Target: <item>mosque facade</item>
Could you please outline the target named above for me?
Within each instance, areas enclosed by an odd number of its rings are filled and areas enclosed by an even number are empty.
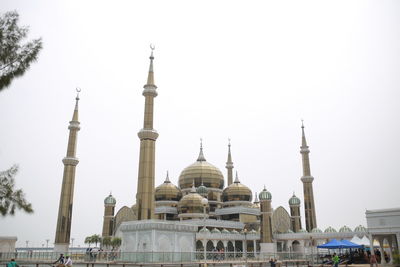
[[[272,253],[282,251],[305,252],[315,245],[324,243],[331,238],[351,239],[355,234],[362,236],[366,229],[361,226],[353,231],[347,227],[343,227],[338,231],[329,226],[324,232],[317,227],[317,218],[315,208],[313,189],[314,178],[311,174],[309,155],[310,151],[306,141],[304,125],[301,126],[302,134],[300,152],[302,160],[303,174],[300,180],[303,184],[305,228],[302,227],[302,220],[300,211],[301,201],[294,193],[288,200],[289,212],[282,206],[273,209],[272,194],[264,187],[258,195],[242,182],[237,173],[233,175],[234,166],[230,142],[228,145],[226,167],[226,180],[221,170],[206,160],[202,143],[196,160],[180,172],[177,186],[172,183],[167,172],[164,183],[154,187],[155,175],[155,147],[158,134],[153,127],[153,117],[154,99],[157,95],[157,87],[154,82],[153,62],[154,58],[152,51],[147,82],[144,88],[145,105],[144,124],[138,135],[141,144],[140,149],[138,181],[136,203],[132,207],[124,206],[114,215],[109,213],[111,202],[115,207],[116,199],[110,194],[105,200],[105,210],[103,236],[121,235],[123,242],[122,251],[225,251],[233,254],[245,251],[249,253]],[[139,236],[147,231],[147,238]]]
[[[127,252],[164,252],[223,251],[232,255],[245,252],[257,255],[280,252],[292,252],[307,253],[311,248],[332,238],[350,239],[356,235],[363,237],[367,228],[360,226],[353,230],[344,226],[338,232],[330,226],[323,231],[318,229],[313,190],[314,178],[311,174],[309,155],[310,151],[306,139],[304,125],[301,125],[301,143],[300,152],[302,160],[303,176],[299,179],[303,184],[303,201],[298,197],[294,194],[288,198],[289,211],[282,206],[274,208],[273,195],[265,186],[258,195],[241,181],[239,175],[233,172],[234,166],[230,141],[227,148],[226,180],[222,171],[206,160],[202,142],[197,157],[194,162],[181,171],[177,185],[172,183],[167,172],[164,183],[155,186],[155,150],[158,133],[153,127],[155,98],[158,94],[154,79],[153,60],[153,50],[150,57],[150,65],[147,80],[142,93],[145,99],[143,128],[139,131],[140,149],[136,201],[134,205],[124,206],[115,213],[116,199],[111,193],[105,198],[102,236],[118,236],[122,238],[121,250]],[[59,251],[67,251],[69,241],[72,213],[73,191],[76,167],[79,161],[76,157],[77,133],[80,128],[78,118],[78,98],[77,96],[73,118],[69,126],[70,133],[67,152],[67,156],[62,160],[65,166],[56,232],[55,247]],[[300,206],[304,202],[304,216],[305,226],[303,227]],[[129,259],[145,261],[147,259]]]

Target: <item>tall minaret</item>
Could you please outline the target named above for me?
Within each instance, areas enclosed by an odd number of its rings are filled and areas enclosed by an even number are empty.
[[[142,94],[145,98],[144,123],[143,129],[138,132],[138,136],[140,140],[140,151],[139,162],[138,181],[136,199],[137,215],[137,219],[140,220],[154,219],[155,217],[154,211],[155,207],[154,197],[155,189],[154,187],[155,183],[155,145],[158,134],[154,128],[153,130],[153,120],[154,98],[158,95],[156,91],[157,87],[154,82],[153,62],[154,58],[153,54],[154,46],[150,46],[152,50],[150,58],[150,64],[147,81]]]
[[[311,175],[310,167],[309,156],[310,151],[306,141],[303,122],[302,123],[302,144],[300,152],[302,156],[303,174],[301,181],[303,182],[304,200],[305,213],[306,229],[309,233],[313,229],[317,227],[314,199],[312,183],[314,179]]]
[[[231,155],[231,147],[230,140],[229,138],[228,149],[228,158],[226,163],[227,175],[227,182],[228,182],[227,186],[228,186],[232,184],[233,176],[233,168],[234,168]]]
[[[60,197],[59,207],[56,231],[54,249],[57,252],[67,252],[68,250],[70,240],[73,202],[74,186],[76,165],[80,162],[76,156],[77,134],[80,129],[80,123],[78,120],[78,105],[80,89],[77,89],[76,103],[72,119],[69,124],[69,137],[66,157],[63,158],[64,169],[62,185]]]

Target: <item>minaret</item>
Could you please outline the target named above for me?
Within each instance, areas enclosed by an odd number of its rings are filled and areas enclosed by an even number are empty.
[[[54,252],[67,252],[68,250],[70,240],[73,202],[74,186],[76,165],[80,162],[76,156],[77,134],[80,129],[80,123],[78,120],[78,105],[80,88],[77,90],[76,102],[72,120],[69,123],[69,137],[66,157],[63,158],[64,169],[62,185],[60,197],[59,207],[56,231],[54,247]]]
[[[153,62],[154,58],[153,54],[154,46],[150,46],[152,50],[150,58],[150,65],[148,74],[147,83],[144,87],[143,93],[142,93],[145,98],[144,123],[143,129],[138,132],[138,136],[140,140],[140,151],[139,162],[138,181],[136,198],[137,216],[137,220],[146,220],[155,218],[154,209],[155,209],[154,196],[155,190],[154,186],[155,182],[155,145],[158,134],[153,128],[153,120],[154,98],[158,95],[156,91],[157,87],[154,82]]]
[[[104,203],[104,211],[103,224],[102,237],[106,237],[113,236],[114,230],[114,214],[116,202],[116,199],[112,196],[111,192],[108,197],[105,198]]]
[[[303,122],[302,123],[302,144],[300,152],[302,156],[303,174],[301,181],[303,182],[304,200],[305,213],[306,229],[309,233],[313,229],[317,227],[314,199],[312,183],[314,179],[311,175],[310,167],[309,156],[310,151],[306,141]]]
[[[293,195],[289,200],[290,211],[291,217],[291,230],[296,233],[300,231],[301,228],[302,230],[301,222],[300,209],[300,205],[301,203],[299,198],[295,196],[295,193],[293,193]]]
[[[228,185],[232,184],[233,176],[233,168],[234,168],[231,155],[231,147],[230,140],[229,138],[228,149],[228,158],[226,163],[227,175],[227,182],[228,182],[227,186],[230,186]]]
[[[265,185],[264,188],[259,195],[260,207],[261,214],[260,233],[260,253],[271,253],[275,252],[273,243],[272,238],[272,208],[271,203],[272,197],[271,193],[266,190]]]

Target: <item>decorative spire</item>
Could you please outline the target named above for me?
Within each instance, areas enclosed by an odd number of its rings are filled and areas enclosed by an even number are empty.
[[[195,182],[194,178],[193,180],[192,187],[190,191],[190,193],[196,193]]]
[[[302,122],[302,127],[301,125],[302,131],[302,147],[300,147],[306,149],[308,148],[305,135],[304,128],[305,128],[303,122],[303,120],[301,120]]]
[[[197,161],[206,161],[206,160],[203,153],[202,139],[200,139],[200,151]]]
[[[236,170],[236,175],[234,183],[240,183],[238,176],[238,172]]]
[[[255,198],[254,203],[259,203],[259,201],[258,196],[256,191],[255,194]]]
[[[151,54],[149,58],[150,60],[150,64],[148,76],[147,80],[147,84],[145,85],[150,85],[155,86],[154,79],[153,62],[154,59],[153,52],[155,48],[156,47],[152,44],[150,44],[151,52]]]
[[[228,156],[227,165],[229,164],[233,164],[231,154],[231,145],[230,141],[232,140],[228,139]]]
[[[74,111],[72,121],[78,121],[78,103],[80,99],[79,96],[80,91],[81,93],[81,89],[78,87],[77,86],[76,91],[77,91],[76,102]]]
[[[169,173],[167,169],[167,173],[166,178],[164,182],[165,183],[170,183],[169,177]]]
[[[231,146],[230,139],[228,139],[228,158],[226,164],[227,173],[227,177],[228,187],[231,183],[232,185],[232,181],[233,177],[232,170],[234,168],[232,160],[231,151]]]

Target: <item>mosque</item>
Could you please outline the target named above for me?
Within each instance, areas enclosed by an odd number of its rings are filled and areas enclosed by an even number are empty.
[[[354,231],[344,225],[338,232],[330,226],[323,231],[317,227],[313,188],[313,177],[310,170],[309,149],[307,143],[303,123],[301,127],[302,134],[300,152],[302,159],[303,175],[300,179],[303,184],[303,202],[294,194],[288,197],[289,212],[284,206],[272,207],[273,194],[264,187],[258,195],[242,182],[237,174],[232,173],[234,166],[230,142],[227,149],[226,180],[221,170],[207,161],[202,143],[196,161],[181,171],[177,186],[171,182],[167,172],[164,183],[155,186],[155,148],[158,132],[153,128],[154,108],[154,100],[158,93],[154,80],[153,61],[153,49],[150,58],[150,65],[147,80],[142,94],[145,98],[144,123],[138,134],[140,141],[140,150],[136,200],[134,205],[124,206],[115,213],[116,199],[111,194],[105,198],[102,236],[118,236],[122,238],[121,252],[164,252],[223,251],[232,255],[242,252],[250,253],[255,256],[264,253],[289,252],[307,253],[311,248],[332,238],[351,239],[357,234],[360,238],[366,234],[366,227],[358,226]],[[76,137],[79,130],[78,111],[79,96],[77,98],[73,117],[69,127],[70,132],[67,155],[63,160],[64,166],[64,174],[62,192],[68,192],[61,195],[56,234],[55,250],[67,251],[69,240],[72,211],[73,188],[75,176],[75,169],[79,161],[76,157]],[[302,218],[300,210],[301,202],[304,206],[305,229],[302,226]]]

